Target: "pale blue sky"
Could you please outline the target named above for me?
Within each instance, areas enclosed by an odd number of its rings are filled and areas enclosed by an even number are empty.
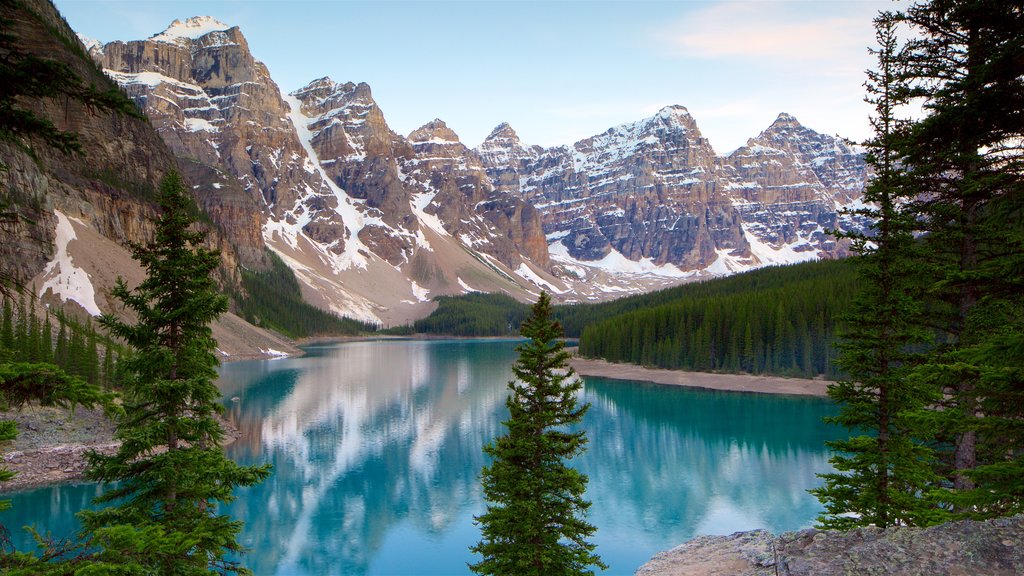
[[[425,1],[276,1],[54,0],[74,30],[102,41],[142,39],[162,31],[174,19],[206,14],[242,29],[256,58],[266,63],[278,85],[290,92],[323,75],[338,81],[368,82],[391,127],[403,135],[436,117],[445,120],[469,147],[477,146],[498,123],[508,121],[526,144],[566,144],[653,114],[663,105],[685,105],[718,153],[727,153],[767,127],[782,110],[790,113],[812,129],[860,140],[868,136],[868,106],[863,103],[863,71],[873,63],[866,49],[873,41],[872,17],[881,9],[891,9],[894,3],[882,0],[747,0],[735,2],[661,1],[657,2]]]

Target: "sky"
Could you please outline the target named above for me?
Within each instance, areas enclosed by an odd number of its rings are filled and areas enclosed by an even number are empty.
[[[880,10],[894,8],[890,0],[597,1],[483,0],[476,1],[216,0],[55,0],[56,5],[75,31],[103,42],[143,39],[163,31],[173,20],[205,14],[241,28],[256,59],[266,63],[274,80],[288,93],[318,78],[368,83],[391,128],[404,135],[437,117],[445,121],[469,147],[476,147],[501,121],[510,123],[525,144],[564,145],[601,133],[614,126],[648,117],[667,105],[685,105],[718,154],[728,153],[769,126],[780,112],[791,113],[806,127],[860,141],[868,137],[870,107],[863,102],[864,71],[874,63],[867,49],[874,44],[872,19]]]

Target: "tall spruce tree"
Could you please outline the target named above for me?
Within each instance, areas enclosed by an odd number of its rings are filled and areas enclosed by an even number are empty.
[[[511,575],[572,575],[593,574],[592,567],[606,568],[588,539],[597,529],[582,518],[591,504],[583,498],[588,477],[565,464],[567,460],[582,453],[587,443],[585,430],[572,431],[568,428],[580,422],[589,405],[578,406],[576,397],[583,384],[569,367],[560,324],[551,319],[551,303],[546,291],[542,293],[519,331],[528,341],[518,347],[519,358],[512,368],[516,379],[508,383],[510,393],[506,402],[510,415],[504,424],[508,431],[483,449],[494,461],[481,472],[484,495],[489,504],[486,512],[476,518],[483,539],[470,549],[483,559],[469,567],[478,574]]]
[[[269,475],[269,466],[241,467],[226,457],[221,446],[224,433],[215,415],[223,409],[217,401],[215,341],[208,325],[226,310],[226,298],[218,294],[211,275],[220,262],[218,253],[199,247],[206,234],[192,230],[197,211],[178,174],[172,172],[162,181],[159,200],[163,211],[157,222],[155,239],[147,245],[135,247],[133,253],[147,271],[147,278],[133,291],[120,280],[113,293],[139,320],[131,325],[110,314],[103,316],[100,323],[129,346],[131,353],[122,359],[125,418],[118,424],[117,437],[123,442],[115,455],[90,454],[89,479],[119,483],[96,500],[110,507],[81,513],[85,534],[98,549],[91,561],[95,566],[167,574],[198,574],[210,571],[249,573],[227,555],[243,551],[236,539],[242,523],[218,512],[218,503],[232,501],[234,487],[254,485]]]
[[[838,472],[819,475],[825,480],[825,485],[812,491],[826,507],[820,521],[824,527],[845,529],[857,526],[927,525],[942,515],[921,497],[937,480],[926,433],[920,430],[917,414],[940,399],[935,390],[907,376],[920,360],[920,350],[930,335],[922,325],[924,311],[921,302],[920,266],[915,258],[916,244],[912,234],[914,222],[898,209],[909,184],[898,171],[896,151],[907,126],[894,115],[906,92],[896,74],[894,58],[898,50],[897,19],[892,13],[883,13],[875,19],[877,69],[869,71],[866,86],[876,114],[871,119],[876,136],[866,143],[869,162],[876,172],[865,193],[866,206],[851,212],[875,223],[870,234],[851,232],[842,235],[853,240],[861,286],[846,317],[838,346],[840,353],[837,363],[848,377],[829,386],[828,395],[840,405],[839,415],[825,419],[850,429],[856,436],[826,443],[835,452],[830,461]]]
[[[981,518],[1024,510],[1024,386],[1020,370],[1024,357],[1018,335],[1024,302],[1020,288],[1024,183],[1024,39],[1024,5],[1002,0],[936,0],[913,5],[900,16],[912,33],[898,56],[901,75],[926,114],[913,125],[902,147],[901,164],[920,194],[905,209],[920,225],[927,263],[929,324],[939,330],[939,340],[914,376],[942,391],[941,409],[928,412],[928,418],[951,448],[946,455],[946,472],[953,489],[937,491],[936,496],[959,516]]]

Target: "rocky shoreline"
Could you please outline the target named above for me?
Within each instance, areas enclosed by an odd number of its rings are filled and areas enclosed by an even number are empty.
[[[808,379],[740,374],[728,374],[693,372],[651,368],[630,364],[613,363],[602,360],[585,358],[574,356],[569,363],[580,376],[590,376],[621,380],[631,380],[651,382],[661,384],[727,391],[826,397],[829,381],[821,379]],[[572,352],[575,348],[566,348]]]
[[[727,536],[701,536],[670,550],[656,555],[636,571],[636,576],[843,576],[855,574],[859,576],[895,576],[958,575],[1012,576],[1024,573],[1024,514],[1013,517],[984,521],[960,521],[924,528],[862,528],[844,532],[807,529],[775,536],[764,530],[737,533]]]
[[[87,409],[79,407],[73,410],[33,405],[28,405],[19,410],[0,412],[0,420],[12,420],[17,423],[19,435],[16,439],[0,447],[3,466],[17,473],[14,478],[6,482],[0,482],[0,493],[24,490],[46,485],[75,481],[84,478],[86,467],[85,453],[92,449],[108,455],[114,453],[121,443],[114,439],[115,424],[99,409]],[[232,423],[222,419],[221,423],[225,431],[225,445],[238,438],[238,430]]]

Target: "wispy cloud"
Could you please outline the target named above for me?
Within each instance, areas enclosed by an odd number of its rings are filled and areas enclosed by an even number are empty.
[[[755,57],[760,59],[777,58],[787,61],[820,61],[848,57],[852,53],[864,53],[866,44],[870,39],[870,17],[866,21],[862,14],[847,15],[819,9],[829,3],[744,1],[716,4],[690,12],[684,17],[668,24],[655,31],[656,40],[668,49],[670,55],[697,58]]]

